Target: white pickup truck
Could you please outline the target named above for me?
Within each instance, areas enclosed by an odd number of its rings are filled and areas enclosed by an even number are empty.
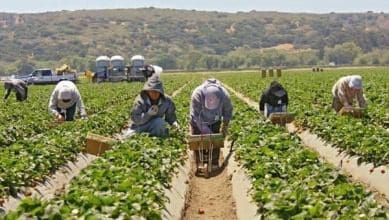
[[[55,73],[50,69],[36,69],[38,70],[34,70],[31,74],[24,76],[22,76],[16,77],[23,80],[28,84],[55,84],[62,80],[67,80],[75,82],[77,81],[77,77],[75,73],[69,74],[58,75]]]

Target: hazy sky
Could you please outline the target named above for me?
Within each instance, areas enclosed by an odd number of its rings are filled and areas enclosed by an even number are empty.
[[[389,12],[389,0],[0,0],[0,12],[17,12],[21,13],[30,12],[40,12],[66,10],[89,9],[127,8],[151,7],[164,8],[187,9],[191,9],[213,11],[221,11],[230,12],[255,10],[260,11],[304,12],[324,13],[333,12],[364,12],[368,11],[383,12]]]

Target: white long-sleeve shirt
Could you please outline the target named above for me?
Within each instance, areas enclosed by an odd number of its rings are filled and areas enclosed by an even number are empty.
[[[69,81],[62,81],[57,84],[52,93],[50,98],[49,105],[49,113],[55,115],[59,115],[60,113],[58,110],[58,108],[63,110],[67,109],[71,107],[75,104],[80,111],[80,115],[82,116],[86,116],[85,106],[84,105],[80,94],[76,86],[73,82]],[[71,96],[71,100],[68,102],[63,102],[60,98],[59,100],[59,95],[60,91],[65,87],[66,87],[70,90]]]

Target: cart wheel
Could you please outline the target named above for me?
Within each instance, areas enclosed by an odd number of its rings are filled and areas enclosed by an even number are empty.
[[[207,168],[207,171],[210,175],[212,172],[212,166],[213,166],[211,162],[211,166],[210,164]]]
[[[209,167],[211,167],[207,165],[209,164],[205,163],[204,166],[204,175],[207,179],[209,176],[210,172],[209,171]]]

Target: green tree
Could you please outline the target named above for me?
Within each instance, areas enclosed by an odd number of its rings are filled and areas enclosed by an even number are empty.
[[[325,58],[330,62],[334,62],[337,64],[352,64],[354,60],[358,55],[362,53],[362,49],[352,42],[347,42],[336,46],[332,48],[325,48]]]

